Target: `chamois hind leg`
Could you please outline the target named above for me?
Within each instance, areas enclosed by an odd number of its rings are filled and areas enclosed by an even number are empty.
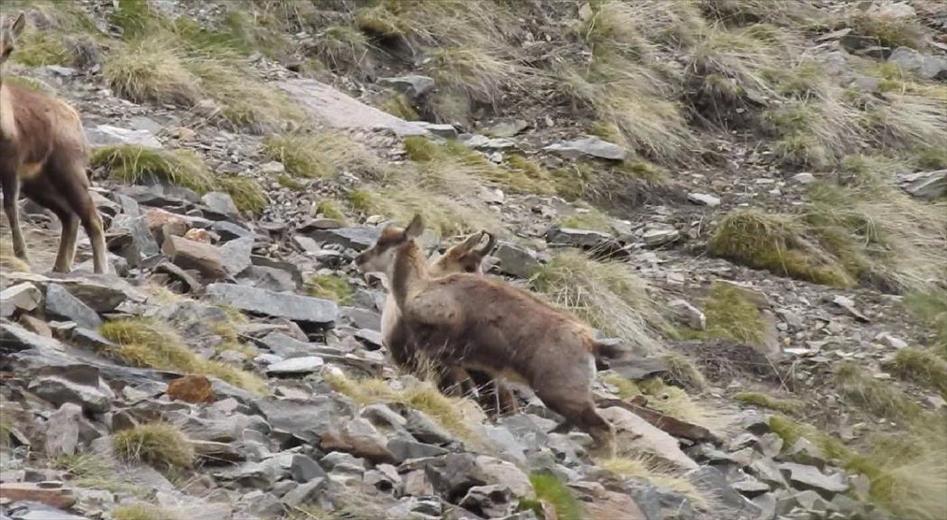
[[[553,431],[562,431],[570,425],[578,427],[590,435],[595,441],[597,447],[612,451],[614,432],[613,428],[596,410],[590,391],[589,385],[561,384],[561,381],[544,381],[534,386],[537,395],[547,407],[565,418],[566,422]]]
[[[89,185],[84,166],[81,161],[71,160],[60,160],[53,166],[60,169],[59,175],[53,175],[52,178],[57,180],[57,186],[64,197],[72,213],[77,215],[90,241],[93,254],[93,268],[95,273],[102,273],[106,271],[107,262],[103,223],[96,207],[88,191]],[[72,259],[70,255],[69,262],[70,267]],[[74,254],[74,243],[72,250]]]
[[[19,218],[19,213],[17,204],[20,191],[20,182],[13,165],[6,161],[0,162],[0,189],[3,195],[3,209],[11,228],[14,255],[25,262],[28,262],[26,245],[22,233]]]
[[[53,272],[69,272],[73,259],[78,228],[78,219],[73,213],[64,197],[56,191],[54,187],[41,181],[32,181],[24,184],[24,192],[30,199],[53,212],[61,222],[61,233],[57,256],[53,268]]]

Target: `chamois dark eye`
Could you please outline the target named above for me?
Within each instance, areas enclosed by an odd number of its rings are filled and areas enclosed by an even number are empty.
[[[465,270],[468,273],[472,273],[477,270],[475,266],[467,266],[466,265]]]

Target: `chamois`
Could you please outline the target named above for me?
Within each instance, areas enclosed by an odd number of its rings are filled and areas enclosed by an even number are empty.
[[[477,393],[480,403],[489,411],[498,415],[502,413],[515,410],[516,403],[511,391],[487,374],[475,371],[469,372],[456,365],[446,367],[439,380],[439,388],[446,393],[458,390],[464,393],[472,393],[473,387],[478,389]],[[395,363],[404,370],[411,373],[420,374],[423,370],[421,363],[424,357],[423,351],[409,339],[409,335],[399,309],[390,290],[387,295],[382,315],[381,329],[383,342]],[[484,230],[471,235],[462,242],[449,248],[445,253],[432,262],[429,268],[430,274],[434,277],[463,272],[482,274],[482,261],[495,245],[495,237]],[[484,237],[488,238],[486,244],[480,247]]]
[[[356,257],[355,261],[361,273],[383,272],[387,275],[392,293],[410,332],[427,355],[444,361],[444,365],[458,364],[466,369],[486,371],[495,377],[506,377],[527,383],[548,407],[566,419],[564,426],[576,426],[588,432],[600,447],[613,447],[614,428],[596,411],[591,389],[596,369],[594,353],[602,348],[589,327],[528,293],[503,283],[469,273],[457,273],[437,278],[430,276],[423,253],[415,240],[423,230],[423,222],[418,214],[406,228],[386,227],[374,245]]]
[[[78,113],[64,101],[3,81],[0,73],[0,189],[3,195],[3,210],[10,224],[15,256],[27,262],[27,250],[20,226],[17,204],[21,188],[26,196],[56,214],[62,224],[59,248],[53,270],[59,272],[70,272],[75,252],[78,225],[80,221],[92,244],[94,272],[103,273],[106,267],[106,250],[102,221],[88,191],[91,184],[86,173],[88,153],[83,129]],[[11,24],[0,18],[0,68],[14,50],[16,39],[25,27],[25,15],[21,13]]]

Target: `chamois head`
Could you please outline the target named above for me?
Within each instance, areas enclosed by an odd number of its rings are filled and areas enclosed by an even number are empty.
[[[421,235],[424,225],[420,215],[416,214],[406,228],[402,229],[392,225],[386,226],[374,245],[361,253],[354,259],[359,270],[363,273],[369,273],[376,272],[387,273],[394,262],[397,251],[402,247]]]
[[[433,263],[432,274],[444,274],[461,272],[482,274],[481,264],[485,256],[491,252],[495,244],[495,237],[486,230],[473,234],[462,242],[450,248]],[[487,242],[481,247],[484,237],[488,238]]]
[[[5,63],[13,51],[15,47],[16,40],[22,32],[25,26],[25,15],[21,12],[10,24],[5,17],[0,17],[0,65]]]

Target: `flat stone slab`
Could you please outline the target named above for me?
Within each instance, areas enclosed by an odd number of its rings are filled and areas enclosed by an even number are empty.
[[[269,316],[285,318],[290,320],[318,325],[327,325],[333,323],[339,316],[338,306],[332,301],[289,293],[283,293],[234,284],[215,283],[209,285],[206,290],[207,296],[214,301],[232,306],[242,311]]]
[[[399,118],[361,102],[327,84],[312,79],[291,79],[275,83],[279,88],[288,94],[297,103],[304,107],[306,111],[316,118],[335,128],[366,129],[370,130],[383,129],[389,130],[400,136],[427,135],[428,131],[422,126]]]

